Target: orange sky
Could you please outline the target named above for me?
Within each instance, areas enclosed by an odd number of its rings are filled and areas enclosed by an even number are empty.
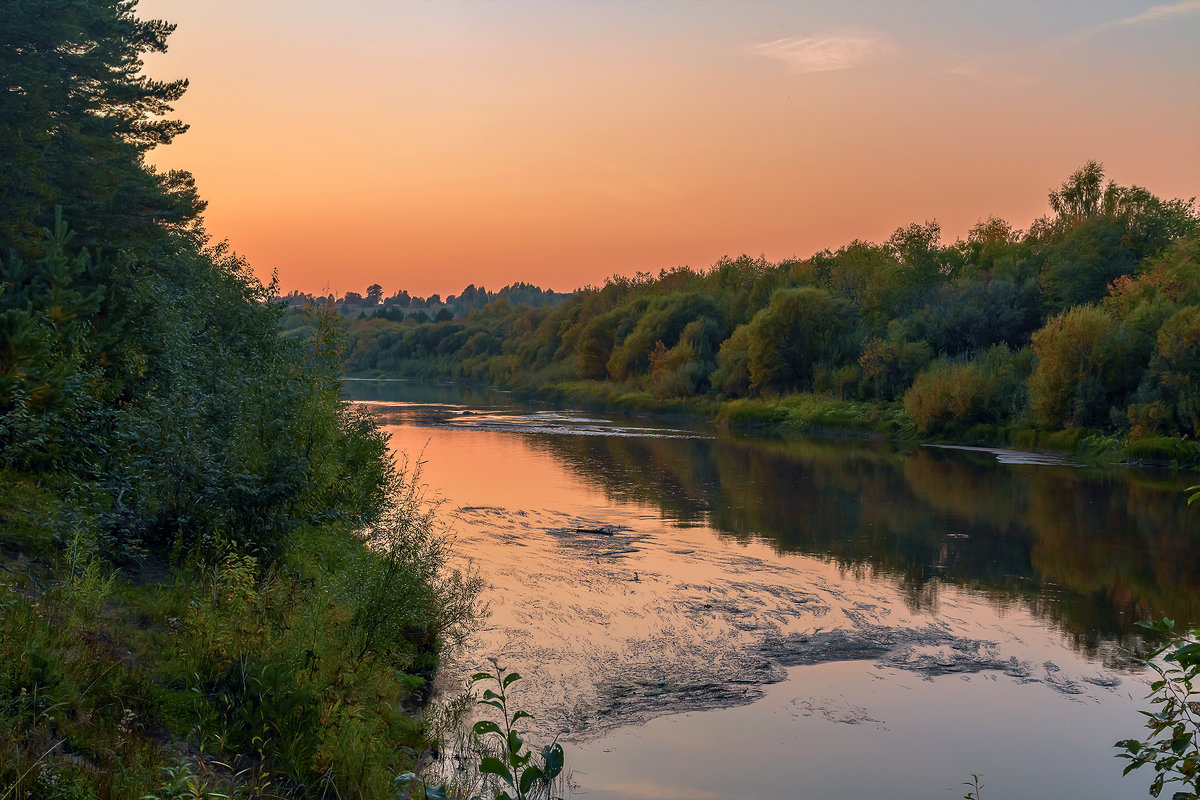
[[[422,295],[458,293],[468,282],[494,289],[521,280],[560,290],[601,283],[606,276],[685,264],[704,268],[723,255],[802,256],[858,238],[879,240],[902,224],[936,218],[950,241],[990,213],[1023,227],[1046,211],[1045,194],[1089,158],[1100,160],[1117,182],[1141,184],[1163,197],[1200,195],[1200,0],[1173,2],[732,2],[439,2],[367,0],[142,0],[138,13],[179,23],[168,54],[147,61],[155,78],[189,77],[192,87],[176,109],[192,130],[155,156],[157,165],[191,169],[209,206],[206,227],[248,257],[261,277],[277,268],[284,290],[359,292],[372,282]]]

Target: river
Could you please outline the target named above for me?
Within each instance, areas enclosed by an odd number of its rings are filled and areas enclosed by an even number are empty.
[[[1121,779],[1113,742],[1139,735],[1149,678],[1136,656],[1146,648],[1133,621],[1166,614],[1186,625],[1200,621],[1200,512],[1185,507],[1182,477],[1006,452],[884,443],[844,438],[770,438],[574,411],[523,407],[504,394],[401,381],[347,381],[347,396],[376,412],[397,451],[423,463],[421,475],[455,539],[455,559],[480,571],[490,612],[481,630],[442,669],[447,686],[495,658],[526,677],[513,687],[518,705],[534,713],[533,739],[563,741],[578,796],[593,798],[960,798],[972,773],[980,774],[987,800],[1086,797],[1098,800],[1145,796],[1150,768]]]

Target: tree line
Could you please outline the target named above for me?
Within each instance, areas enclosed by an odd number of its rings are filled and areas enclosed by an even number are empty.
[[[136,16],[136,0],[11,0],[0,5],[0,730],[0,796],[15,798],[239,797],[284,796],[395,797],[394,775],[413,767],[430,740],[412,713],[436,667],[440,644],[470,617],[474,585],[445,568],[445,545],[413,479],[395,461],[373,418],[340,400],[344,342],[335,316],[316,310],[284,338],[276,287],[257,281],[246,262],[203,229],[201,201],[190,173],[152,169],[146,156],[187,129],[169,115],[188,82],[152,80],[141,71],[145,54],[164,51],[174,25]]]
[[[1049,194],[1050,212],[1021,231],[992,216],[977,223],[965,238],[946,244],[934,220],[900,227],[884,242],[858,241],[802,259],[724,258],[705,271],[684,267],[609,279],[603,286],[581,289],[553,308],[531,308],[498,299],[461,319],[422,324],[368,318],[350,321],[348,369],[357,374],[432,375],[511,386],[559,386],[570,393],[641,398],[649,408],[692,398],[724,403],[744,397],[769,403],[806,393],[900,410],[903,425],[922,435],[1009,441],[1018,430],[1090,429],[1142,438],[1200,436],[1200,221],[1193,200],[1162,199],[1143,188],[1106,181],[1102,165],[1089,161]]]
[[[410,294],[402,289],[385,298],[383,286],[377,283],[369,285],[363,293],[348,291],[340,297],[334,294],[318,295],[295,290],[283,296],[282,300],[289,308],[302,309],[308,306],[322,306],[337,310],[340,314],[378,317],[399,321],[411,316],[419,322],[432,320],[440,321],[466,315],[470,310],[478,310],[499,299],[504,299],[513,304],[537,308],[562,302],[570,294],[542,288],[532,284],[518,282],[505,286],[495,292],[470,284],[457,295],[452,294],[443,299],[438,292],[425,297]],[[423,313],[427,309],[434,315]]]

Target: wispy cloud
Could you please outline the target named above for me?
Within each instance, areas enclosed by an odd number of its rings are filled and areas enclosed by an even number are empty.
[[[1200,13],[1200,0],[1184,0],[1180,2],[1155,6],[1142,13],[1098,26],[1098,28],[1131,25],[1148,22],[1153,22],[1181,15]]]
[[[973,58],[952,66],[948,71],[953,74],[1009,85],[1024,85],[1037,81],[1037,75],[1029,68],[1059,54],[1066,48],[1080,44],[1102,32],[1118,28],[1155,23],[1186,15],[1200,14],[1200,0],[1181,0],[1177,2],[1154,6],[1141,13],[1118,19],[1105,21],[1065,34],[1050,38],[1031,47],[1016,51],[996,53]]]
[[[1030,65],[1028,58],[1019,58],[1019,53],[1001,53],[973,58],[954,65],[946,71],[952,74],[985,81],[994,84],[1008,86],[1022,86],[1034,83],[1037,79],[1037,75],[1027,70]]]
[[[888,50],[890,46],[885,36],[873,33],[825,33],[812,36],[785,38],[753,46],[752,50],[759,55],[783,61],[791,66],[794,71],[800,73],[824,72],[854,68],[874,60]]]

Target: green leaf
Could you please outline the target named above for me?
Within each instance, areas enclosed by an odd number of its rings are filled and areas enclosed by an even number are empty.
[[[488,673],[482,672],[477,672],[471,676],[471,681],[474,682],[490,679],[494,677]]]
[[[509,785],[515,785],[514,778],[504,762],[497,758],[488,756],[481,759],[480,764],[480,772],[487,774],[492,774],[500,777],[506,781]]]
[[[561,745],[556,743],[543,749],[543,759],[547,779],[552,780],[560,774],[564,765],[564,753]]]
[[[491,706],[503,712],[504,708],[502,704],[498,701],[494,700],[478,700],[476,703]]]
[[[1200,643],[1190,643],[1174,651],[1168,658],[1186,668],[1200,662]]]
[[[506,689],[509,685],[516,681],[521,679],[521,675],[519,673],[513,672],[504,677],[502,684],[502,688]]]
[[[510,730],[508,734],[507,743],[508,749],[511,754],[516,755],[520,751],[523,744],[523,741],[516,730]]]
[[[522,710],[518,710],[520,711],[515,712],[512,718],[512,722],[515,724],[518,720],[525,718],[533,719],[534,715],[531,714]]]
[[[544,777],[541,769],[535,765],[526,769],[521,775],[519,789],[522,794],[528,794],[535,781]]]
[[[497,693],[490,689],[486,689],[483,694],[484,699],[504,699],[503,695]]]
[[[502,731],[496,722],[488,720],[482,720],[474,724],[473,730],[476,735],[482,735],[486,733],[493,733],[503,735]]]

